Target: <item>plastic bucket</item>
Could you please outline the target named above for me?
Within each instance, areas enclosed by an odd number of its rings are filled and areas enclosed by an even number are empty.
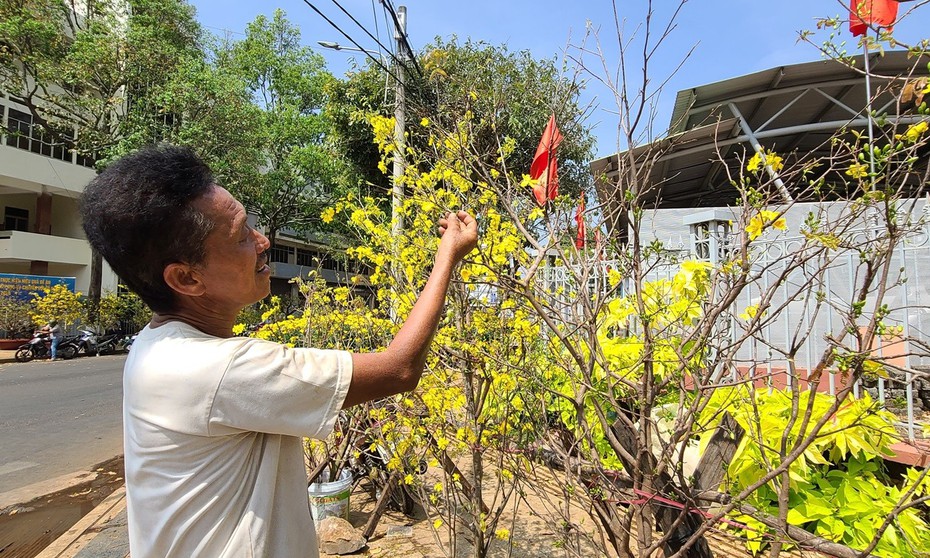
[[[349,506],[349,498],[351,493],[353,482],[351,471],[343,468],[338,479],[333,482],[312,482],[308,487],[309,505],[312,518],[317,524],[326,517],[339,517],[348,520]],[[327,476],[325,470],[321,477]]]

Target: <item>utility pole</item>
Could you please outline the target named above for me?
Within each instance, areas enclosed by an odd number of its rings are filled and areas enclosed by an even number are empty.
[[[395,69],[395,115],[393,173],[392,198],[392,233],[395,239],[399,238],[404,229],[403,219],[401,212],[404,199],[404,189],[402,181],[405,169],[405,65],[408,59],[404,41],[406,30],[406,6],[397,6],[397,23],[394,34],[397,55],[399,61]],[[398,272],[398,280],[401,274]]]
[[[406,166],[405,157],[406,146],[405,137],[405,66],[409,60],[407,45],[405,41],[407,8],[399,5],[396,11],[396,19],[394,33],[396,55],[393,76],[395,80],[395,117],[391,208],[392,206],[392,222],[393,254],[395,262],[388,271],[395,280],[395,286],[392,290],[395,299],[403,278],[403,267],[396,263],[400,261],[399,240],[404,230],[404,222],[401,214],[404,198],[403,178]],[[337,50],[357,51],[363,53],[374,60],[383,60],[380,55],[360,48],[345,47],[333,42],[325,41],[317,41],[322,47]],[[381,66],[386,68],[385,62],[380,62]],[[396,311],[392,306],[392,317]]]

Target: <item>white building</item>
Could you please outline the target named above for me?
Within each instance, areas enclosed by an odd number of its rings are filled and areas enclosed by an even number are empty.
[[[84,188],[96,174],[90,162],[69,152],[63,145],[57,144],[32,123],[32,118],[27,109],[3,94],[0,98],[0,121],[2,127],[0,141],[0,206],[3,212],[3,229],[0,233],[0,273],[7,273],[75,277],[77,290],[87,294],[90,282],[91,250],[82,230],[77,203]],[[118,278],[104,261],[102,279],[102,292],[116,291]]]

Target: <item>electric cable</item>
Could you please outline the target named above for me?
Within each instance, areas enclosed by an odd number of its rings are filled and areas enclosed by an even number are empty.
[[[366,55],[371,60],[388,74],[392,76],[395,80],[399,81],[396,75],[385,66],[382,61],[372,56],[357,42],[330,19],[308,0],[303,0],[303,2],[316,12],[321,17],[355,46],[360,51]]]
[[[336,0],[330,0],[360,28],[373,40],[378,44],[379,48],[387,52],[396,64],[402,64],[402,61],[397,58],[393,52],[382,44],[378,38],[373,35],[351,14]]]
[[[391,0],[382,0],[382,4],[387,8],[393,20],[396,30],[400,31],[401,39],[416,70],[421,79],[423,78],[423,73],[410,44],[406,30],[402,30],[395,10],[392,4]]]

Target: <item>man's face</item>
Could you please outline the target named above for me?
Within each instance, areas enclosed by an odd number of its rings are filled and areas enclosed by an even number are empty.
[[[204,301],[210,304],[212,309],[221,312],[238,312],[241,308],[265,298],[269,293],[271,273],[264,253],[270,246],[268,239],[262,234],[248,225],[246,210],[230,193],[221,187],[214,185],[208,193],[194,202],[194,206],[215,224],[205,243],[205,259],[197,268],[205,287]]]

